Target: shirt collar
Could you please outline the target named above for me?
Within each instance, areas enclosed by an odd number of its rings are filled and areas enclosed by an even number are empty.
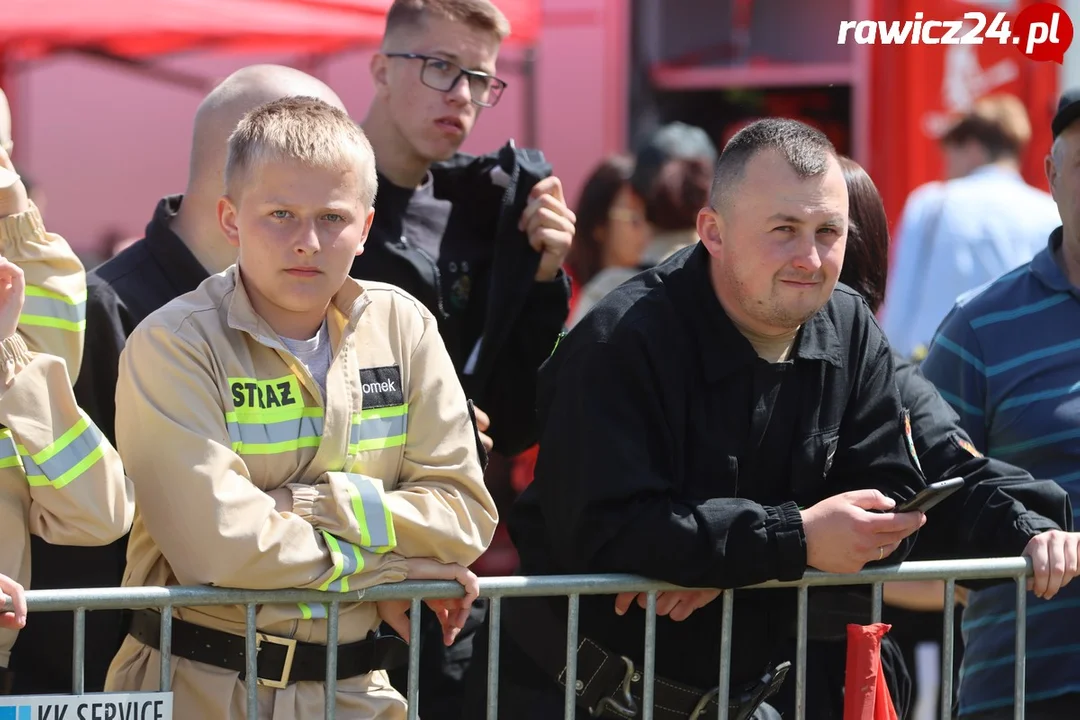
[[[1043,284],[1050,289],[1057,292],[1069,292],[1074,290],[1059,262],[1057,251],[1063,241],[1063,228],[1059,226],[1050,234],[1047,247],[1035,255],[1030,264],[1030,272]]]
[[[183,195],[165,196],[157,205],[152,219],[146,229],[145,240],[150,253],[164,270],[164,274],[173,284],[177,296],[187,293],[196,289],[209,275],[180,237],[171,228],[183,200]]]
[[[709,271],[709,255],[703,244],[698,242],[685,260],[683,270],[686,274],[685,282],[676,282],[672,287],[686,301],[684,311],[691,318],[703,356],[705,377],[709,381],[718,380],[735,371],[760,359],[750,342],[735,326],[719,301],[712,286]],[[843,363],[842,348],[835,324],[828,309],[831,302],[805,322],[796,339],[792,354],[793,359],[825,361],[837,366]]]

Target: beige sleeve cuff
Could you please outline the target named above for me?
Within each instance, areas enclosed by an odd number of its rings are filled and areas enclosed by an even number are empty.
[[[27,366],[33,359],[21,335],[16,334],[0,341],[0,392],[9,387],[18,371]]]
[[[0,218],[0,248],[6,248],[8,243],[30,237],[45,235],[45,227],[39,210],[32,202],[29,211]]]
[[[319,527],[316,521],[315,510],[315,504],[319,496],[319,490],[314,486],[303,484],[291,484],[288,486],[292,493],[293,505],[292,512],[306,521],[314,527]]]

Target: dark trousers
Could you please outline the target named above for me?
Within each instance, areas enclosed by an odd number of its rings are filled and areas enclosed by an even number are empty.
[[[498,695],[498,720],[563,720],[565,689],[537,667],[535,661],[522,650],[514,640],[508,637],[504,627],[500,640],[499,686]],[[475,635],[473,660],[466,675],[463,713],[458,720],[477,720],[486,717],[489,627],[486,621]],[[749,720],[782,720],[781,715],[769,704],[763,704]],[[591,720],[588,711],[578,706],[575,713],[575,720]],[[789,673],[785,685],[793,683],[793,675]]]
[[[466,624],[451,647],[444,646],[442,629],[434,613],[426,605],[422,605],[421,628],[419,716],[427,720],[461,720],[465,688],[465,676],[473,656],[474,640],[486,617],[486,600],[478,600],[474,604]],[[390,683],[406,698],[408,691],[408,667],[389,671]],[[384,624],[383,631],[389,634],[394,632]]]

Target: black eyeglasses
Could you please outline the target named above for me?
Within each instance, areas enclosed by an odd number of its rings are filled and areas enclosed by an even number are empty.
[[[463,77],[468,79],[471,101],[480,107],[492,107],[496,105],[507,85],[506,82],[492,75],[478,71],[466,69],[455,63],[442,58],[412,53],[387,53],[386,57],[393,57],[422,60],[420,80],[428,87],[441,92],[451,92]]]

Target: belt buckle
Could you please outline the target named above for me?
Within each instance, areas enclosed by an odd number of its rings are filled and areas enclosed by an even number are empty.
[[[702,695],[687,720],[698,720],[703,717],[708,704],[718,696],[719,692],[719,686],[717,686]]]
[[[277,689],[285,689],[288,684],[297,643],[296,639],[279,637],[262,633],[256,633],[256,655],[261,649],[263,642],[286,646],[286,654],[281,675],[278,680],[258,677],[256,682],[259,686]]]
[[[630,659],[624,656],[619,656],[626,668],[623,679],[617,691],[600,699],[595,708],[589,708],[590,715],[595,718],[600,718],[606,710],[610,708],[614,712],[626,718],[635,718],[638,713],[638,708],[631,694],[631,686],[635,672],[634,664]],[[617,699],[611,696],[617,693],[621,697]]]

